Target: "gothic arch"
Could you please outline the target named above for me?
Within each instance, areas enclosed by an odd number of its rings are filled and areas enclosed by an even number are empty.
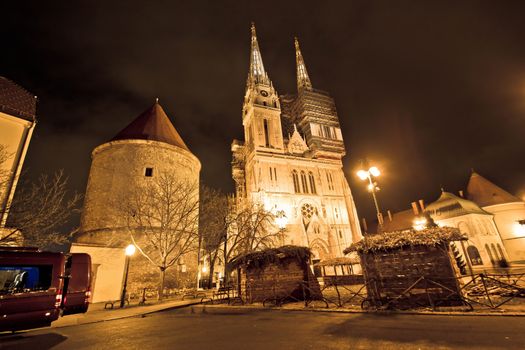
[[[477,265],[483,265],[483,263],[482,259],[478,250],[474,245],[471,245],[467,247],[467,253],[472,265],[474,266]]]
[[[329,257],[330,256],[328,248],[328,245],[323,239],[319,238],[315,238],[310,244],[310,248],[312,252],[312,260],[323,260]]]

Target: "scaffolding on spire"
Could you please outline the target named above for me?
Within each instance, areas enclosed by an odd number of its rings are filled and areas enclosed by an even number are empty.
[[[296,57],[297,75],[297,86],[298,90],[304,89],[311,90],[312,86],[302,55],[297,37],[294,38],[295,42]]]

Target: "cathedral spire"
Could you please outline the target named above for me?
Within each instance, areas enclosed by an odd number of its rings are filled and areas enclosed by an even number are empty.
[[[295,42],[296,57],[297,75],[297,86],[298,90],[303,89],[312,90],[312,85],[301,53],[299,43],[297,37],[294,38]]]
[[[265,71],[257,39],[255,25],[252,21],[251,28],[251,47],[250,62],[249,81],[253,83],[259,83],[270,84],[267,73]]]

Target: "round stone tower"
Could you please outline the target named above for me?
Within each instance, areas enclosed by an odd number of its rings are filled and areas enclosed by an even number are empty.
[[[82,213],[79,233],[71,249],[72,252],[85,252],[91,255],[94,271],[94,287],[93,296],[94,302],[119,299],[121,285],[114,281],[122,279],[125,259],[124,248],[130,241],[125,218],[118,203],[135,189],[144,185],[160,174],[170,174],[179,179],[198,184],[201,165],[198,159],[190,151],[159,104],[155,104],[140,115],[111,140],[95,148],[92,153],[92,160]]]

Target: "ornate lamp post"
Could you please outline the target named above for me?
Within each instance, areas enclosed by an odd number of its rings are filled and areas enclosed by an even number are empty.
[[[125,303],[126,290],[129,270],[130,259],[132,255],[134,255],[136,248],[133,244],[131,244],[126,247],[125,252],[125,271],[123,288],[120,303],[120,308],[123,308]]]
[[[373,166],[366,170],[360,170],[356,173],[361,180],[368,180],[367,189],[372,195],[377,214],[378,221],[380,226],[384,225],[383,224],[383,218],[379,206],[376,194],[380,189],[377,185],[377,182],[373,180],[380,175],[380,171],[377,167]]]

